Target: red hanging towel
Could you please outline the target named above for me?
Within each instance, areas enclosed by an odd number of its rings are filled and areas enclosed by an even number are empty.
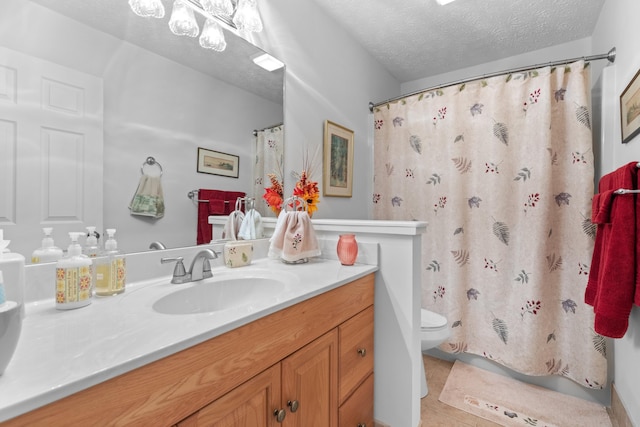
[[[225,215],[225,191],[206,189],[200,189],[197,196],[198,202],[197,233],[197,244],[208,244],[212,238],[212,228],[208,221],[209,215]]]
[[[635,194],[616,195],[612,192],[618,189],[635,189],[638,173],[637,162],[632,162],[601,178],[599,184],[599,194],[594,196],[592,208],[592,221],[597,224],[596,238],[587,287],[585,293],[585,302],[593,306],[595,314],[595,331],[604,336],[615,338],[623,337],[628,327],[628,320],[636,291],[636,244],[636,212],[637,198]]]

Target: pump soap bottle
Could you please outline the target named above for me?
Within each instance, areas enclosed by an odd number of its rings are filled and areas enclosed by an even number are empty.
[[[10,241],[4,239],[3,230],[0,228],[0,376],[5,370],[13,355],[18,343],[23,319],[25,315],[24,306],[24,272],[25,258],[20,254],[10,252],[8,248]]]
[[[83,249],[83,253],[90,258],[95,258],[99,255],[100,249],[98,243],[98,235],[95,230],[97,228],[94,226],[86,227],[87,231],[87,236],[85,246]]]
[[[54,241],[51,235],[52,235],[53,228],[42,228],[45,236],[42,240],[42,246],[34,251],[32,255],[31,261],[33,264],[37,263],[52,262],[60,260],[64,255],[63,250],[55,246]]]
[[[82,307],[90,304],[93,290],[92,265],[91,259],[82,253],[82,248],[78,242],[79,237],[83,235],[83,232],[70,232],[71,243],[68,248],[67,256],[58,261],[56,267],[56,308],[62,310],[72,309]]]
[[[114,237],[116,229],[106,229],[108,237],[105,243],[105,249],[101,257],[97,258],[98,265],[96,271],[96,295],[101,296],[110,296],[119,294],[125,292],[126,270],[126,260],[124,256],[117,248],[117,242]]]

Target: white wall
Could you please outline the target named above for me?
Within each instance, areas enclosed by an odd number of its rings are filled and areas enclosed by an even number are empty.
[[[640,136],[625,145],[621,144],[619,101],[619,96],[640,67],[640,49],[638,48],[637,19],[640,14],[640,3],[636,0],[614,0],[605,3],[592,38],[594,51],[608,50],[613,45],[617,50],[615,65],[606,69],[598,78],[602,86],[602,111],[600,137],[600,144],[602,164],[600,165],[602,174],[606,174],[631,161],[640,160]],[[614,341],[614,371],[613,380],[619,395],[634,425],[640,425],[640,370],[638,366],[640,362],[640,309],[635,306],[632,311],[628,330],[624,338]]]
[[[373,191],[372,175],[373,151],[367,136],[370,129],[368,102],[399,95],[400,85],[391,75],[311,0],[271,0],[258,2],[265,25],[265,29],[254,42],[286,63],[285,104],[285,186],[288,193],[293,190],[294,181],[288,173],[292,170],[300,171],[302,164],[303,146],[313,147],[322,144],[324,120],[330,120],[354,131],[355,135],[353,198],[321,197],[318,211],[314,214],[314,218],[338,218],[347,219],[370,218],[371,195]],[[321,183],[321,169],[312,177]]]

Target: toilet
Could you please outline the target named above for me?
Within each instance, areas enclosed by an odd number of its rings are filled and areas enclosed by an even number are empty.
[[[425,309],[421,309],[421,328],[420,332],[421,348],[421,352],[425,351],[438,346],[450,336],[450,330],[447,319],[443,316]],[[420,358],[422,370],[421,379],[421,398],[427,396],[428,392],[428,388],[426,379],[426,375],[422,361],[422,357]]]

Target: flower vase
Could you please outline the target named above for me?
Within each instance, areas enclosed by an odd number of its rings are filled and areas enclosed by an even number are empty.
[[[358,253],[358,245],[354,234],[341,234],[339,238],[337,245],[337,254],[341,264],[349,266],[354,264],[356,260]]]

